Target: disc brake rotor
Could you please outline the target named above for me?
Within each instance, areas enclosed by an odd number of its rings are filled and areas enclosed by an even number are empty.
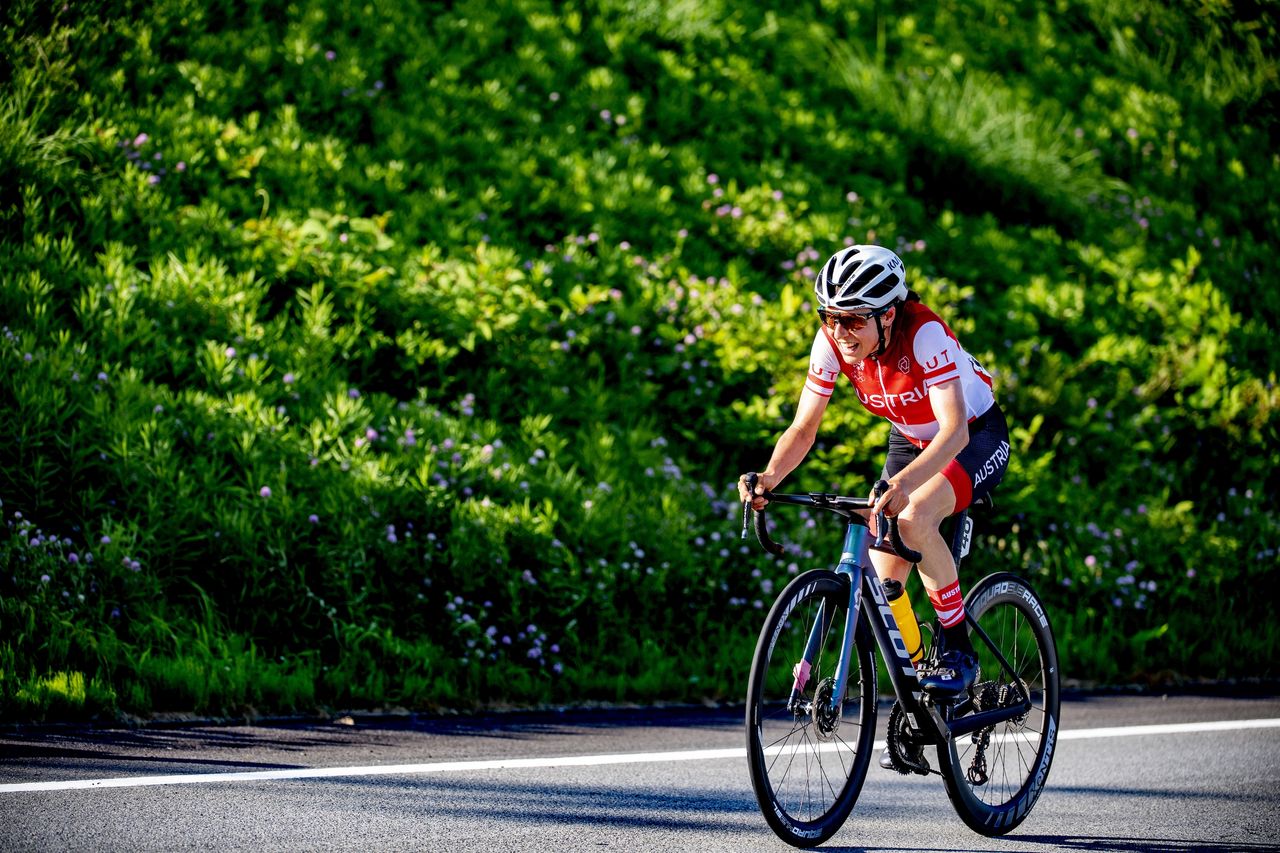
[[[834,741],[840,723],[841,715],[841,709],[838,704],[833,706],[832,700],[833,678],[826,678],[821,681],[815,691],[811,712],[814,725],[819,740],[826,741]]]

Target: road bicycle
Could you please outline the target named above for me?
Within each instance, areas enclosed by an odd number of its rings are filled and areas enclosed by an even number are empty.
[[[923,689],[881,583],[866,556],[872,538],[863,515],[875,500],[822,493],[795,495],[763,493],[767,501],[830,511],[848,522],[837,570],[816,569],[799,575],[777,596],[760,633],[749,678],[746,715],[747,751],[753,788],[766,821],[782,839],[799,848],[818,845],[839,831],[855,805],[872,759],[877,715],[877,646],[897,699],[888,719],[887,763],[900,773],[941,774],[954,809],[970,828],[988,837],[1008,833],[1026,818],[1043,789],[1054,754],[1059,724],[1059,674],[1056,648],[1046,608],[1028,582],[1010,573],[993,573],[972,586],[965,600],[966,620],[981,668],[974,685],[957,697],[935,697]],[[913,564],[921,558],[901,541],[895,519],[878,516],[876,547],[890,547]],[[957,565],[968,554],[975,524],[968,509],[956,515],[950,546]],[[763,512],[756,512],[754,527],[762,547],[778,556],[785,550],[770,538]],[[919,663],[920,669],[937,665],[941,643],[935,641]],[[933,769],[925,749],[935,750],[938,769]],[[744,503],[744,538],[752,508]],[[924,625],[931,637],[940,637],[940,627]],[[749,491],[755,493],[755,477],[748,477]]]

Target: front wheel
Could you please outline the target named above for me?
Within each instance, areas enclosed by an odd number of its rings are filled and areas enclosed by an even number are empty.
[[[870,636],[860,629],[848,655],[849,672],[843,694],[834,702],[836,670],[841,657],[850,597],[850,580],[826,570],[814,570],[797,577],[779,595],[764,624],[754,656],[749,681],[746,718],[747,752],[753,788],[765,819],[778,836],[796,847],[810,847],[831,838],[851,812],[865,778],[874,741],[876,706],[876,672]]]
[[[1059,673],[1056,646],[1045,607],[1027,582],[1012,574],[998,573],[985,578],[972,588],[964,603],[968,618],[978,623],[1005,661],[971,628],[971,638],[979,656],[980,676],[973,689],[974,704],[979,711],[1018,704],[1026,694],[1032,703],[1029,712],[1004,723],[952,739],[938,751],[948,794],[959,816],[974,830],[987,836],[1006,834],[1026,818],[1044,786],[1056,746],[1059,721]]]

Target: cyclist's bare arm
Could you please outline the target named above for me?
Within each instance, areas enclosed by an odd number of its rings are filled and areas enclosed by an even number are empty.
[[[929,402],[939,425],[939,432],[919,456],[888,481],[890,487],[881,497],[876,509],[892,516],[900,514],[910,502],[910,495],[940,472],[968,445],[969,437],[962,383],[957,379],[932,387],[929,392]]]
[[[757,493],[773,489],[802,462],[813,444],[830,398],[804,388],[801,393],[795,416],[792,423],[779,438],[767,467],[758,474]],[[740,478],[738,482],[740,497],[744,502],[749,500],[744,479]],[[751,496],[754,509],[763,509],[767,502],[763,497]]]

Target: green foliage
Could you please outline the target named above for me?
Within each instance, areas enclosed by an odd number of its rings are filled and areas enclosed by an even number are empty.
[[[792,4],[511,1],[377,7],[346,2],[209,6],[184,0],[96,4],[97,14],[20,0],[0,14],[0,509],[0,716],[14,719],[180,711],[232,715],[347,707],[447,708],[552,702],[736,700],[763,608],[787,577],[830,560],[836,532],[827,519],[777,514],[791,553],[772,562],[737,541],[733,479],[763,464],[800,391],[813,329],[809,293],[816,265],[846,242],[881,242],[902,254],[915,287],[992,373],[1012,426],[1014,461],[967,577],[1004,568],[1030,577],[1051,601],[1068,676],[1101,681],[1275,675],[1276,501],[1280,294],[1270,257],[1280,231],[1275,138],[1279,42],[1273,4],[943,2],[903,10],[872,2]],[[797,489],[861,488],[879,469],[887,427],[871,421],[845,390],[838,393]]]

